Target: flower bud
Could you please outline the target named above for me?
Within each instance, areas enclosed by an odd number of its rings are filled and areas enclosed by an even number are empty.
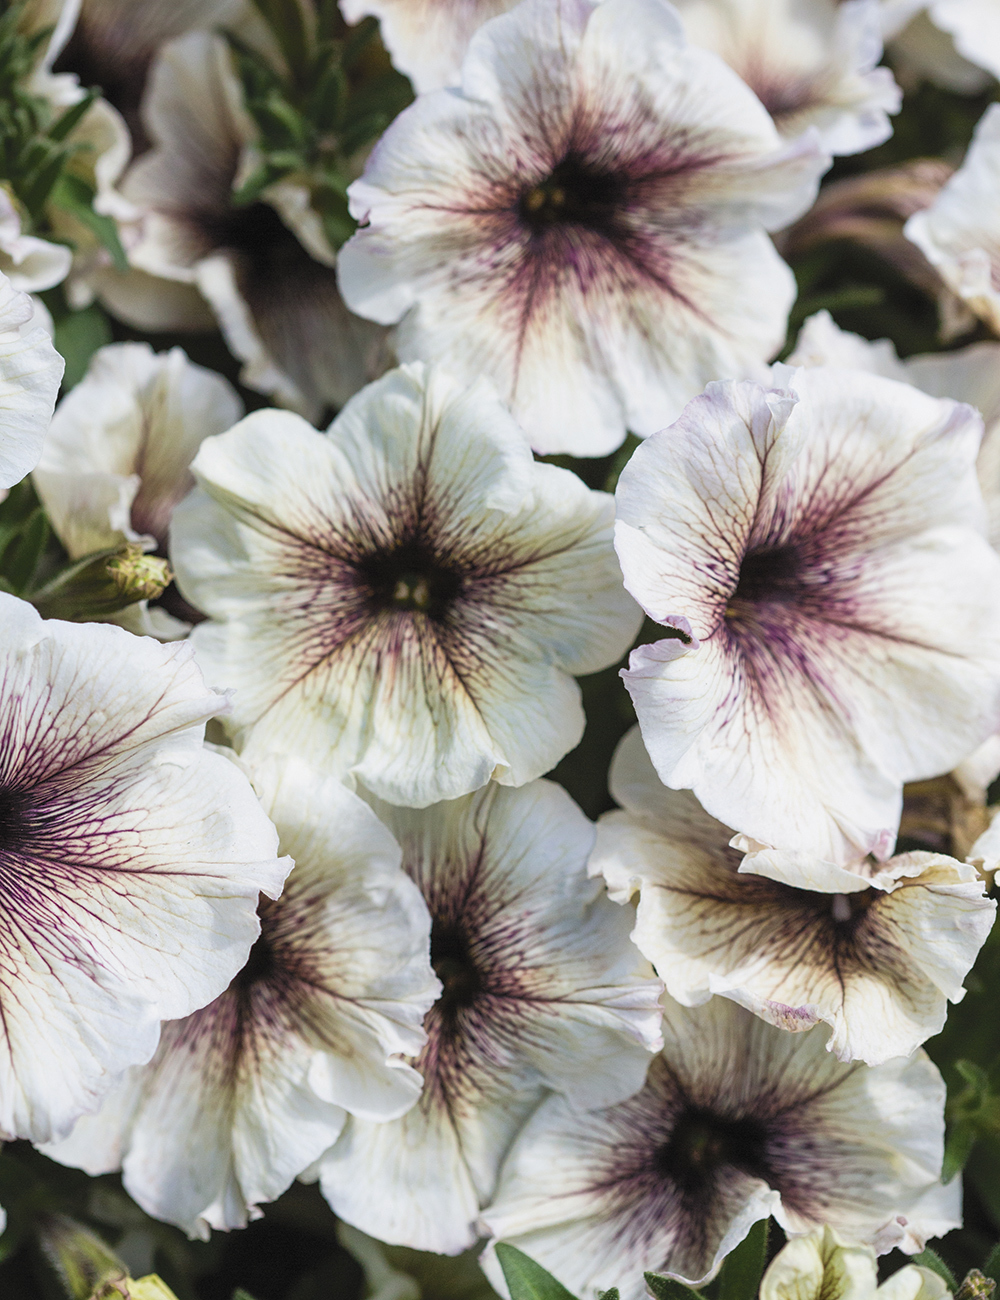
[[[126,543],[120,547],[91,553],[63,570],[29,598],[44,618],[58,618],[70,621],[87,621],[105,617],[141,600],[154,599],[161,595],[172,579],[172,572],[166,560],[146,554],[137,543]]]

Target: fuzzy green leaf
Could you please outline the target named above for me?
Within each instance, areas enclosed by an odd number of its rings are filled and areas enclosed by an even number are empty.
[[[957,1290],[958,1284],[953,1274],[948,1266],[937,1252],[927,1247],[924,1251],[911,1257],[913,1262],[938,1274],[946,1283],[953,1294]]]
[[[644,1278],[649,1292],[658,1300],[701,1300],[699,1293],[677,1280],[650,1272],[644,1272]]]
[[[507,1243],[501,1242],[496,1245],[496,1253],[513,1300],[575,1300],[571,1293],[539,1264],[515,1247]]]

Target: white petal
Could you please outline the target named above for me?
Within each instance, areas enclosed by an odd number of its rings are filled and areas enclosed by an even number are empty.
[[[0,274],[0,417],[3,426],[0,435],[0,488],[10,487],[21,480],[37,463],[63,374],[64,363],[47,332],[40,328],[24,328],[32,315],[31,300],[27,295],[14,290],[6,276]]]

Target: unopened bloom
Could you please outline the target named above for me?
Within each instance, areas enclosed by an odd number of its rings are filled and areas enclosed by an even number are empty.
[[[416,1102],[422,1078],[402,1057],[416,1055],[425,1041],[420,1022],[440,988],[429,963],[430,917],[417,888],[400,868],[400,847],[366,804],[336,781],[293,759],[265,762],[250,773],[294,866],[279,900],[260,903],[261,933],[244,968],[220,997],[189,1017],[166,1024],[154,1060],[129,1071],[95,1116],[83,1116],[69,1137],[47,1153],[94,1174],[122,1168],[125,1188],[146,1211],[207,1239],[210,1230],[242,1227],[336,1140],[350,1112],[377,1123],[395,1119]]]
[[[620,745],[611,769],[611,791],[625,810],[602,816],[590,871],[603,873],[613,899],[624,904],[639,895],[633,941],[653,964],[673,998],[690,1007],[704,1003],[714,994],[729,997],[780,1028],[799,1033],[822,1021],[834,1029],[826,1046],[842,1060],[860,1059],[871,1065],[909,1053],[944,1026],[948,1002],[964,997],[963,982],[992,926],[996,909],[973,868],[942,854],[915,852],[894,857],[866,876],[801,853],[760,850],[747,854],[730,845],[734,832],[705,814],[690,791],[670,791],[659,782],[635,728]]]
[[[650,755],[661,779],[673,788],[691,788],[713,817],[761,842],[843,863],[870,853],[887,857],[899,823],[902,783],[946,772],[997,729],[1000,719],[1000,561],[983,536],[983,506],[974,470],[982,423],[972,409],[860,371],[774,367],[769,388],[747,383],[713,384],[674,424],[639,447],[619,479],[616,539],[627,587],[671,637],[633,651],[625,677]]]
[[[938,1273],[918,1265],[908,1265],[894,1273],[879,1287],[877,1280],[877,1258],[873,1247],[844,1240],[827,1225],[787,1242],[767,1268],[760,1285],[760,1300],[948,1300],[950,1293],[946,1284]]]
[[[764,1023],[732,1002],[717,997],[706,1006],[690,1010],[668,1003],[664,1018],[665,1048],[651,1066],[644,1089],[631,1099],[598,1112],[574,1113],[560,1096],[545,1100],[520,1132],[505,1163],[495,1199],[480,1217],[492,1236],[520,1247],[578,1296],[617,1285],[624,1300],[641,1300],[643,1271],[668,1272],[697,1284],[710,1277],[755,1222],[772,1214],[787,1233],[803,1233],[827,1223],[853,1241],[873,1241],[898,1218],[918,1236],[911,1249],[920,1250],[920,1201],[936,1187],[942,1158],[944,1083],[924,1052],[875,1067],[842,1064],[825,1051],[825,1027],[793,1035]],[[952,1224],[960,1189],[953,1187]],[[498,1270],[494,1261],[488,1270],[495,1285]]]
[[[15,290],[6,276],[0,273],[0,489],[11,487],[22,479],[38,462],[64,370],[64,361],[56,351],[51,338],[44,328],[32,325],[33,304],[27,294]]]
[[[883,54],[879,0],[810,0],[805,4],[774,0],[676,0],[690,40],[719,54],[744,79],[768,110],[783,137],[791,140],[811,125],[818,129],[823,146],[834,154],[852,154],[886,141],[893,131],[887,114],[898,112],[902,95],[889,69],[877,66]]]
[[[0,1056],[0,1132],[39,1141],[60,1137],[80,1114],[93,1108],[125,1067],[148,1060],[157,1047],[161,1020],[184,1016],[220,993],[243,963],[259,929],[255,912],[259,891],[276,897],[291,863],[276,857],[276,835],[246,779],[232,764],[203,748],[204,724],[226,706],[223,698],[207,688],[187,646],[166,647],[106,625],[44,622],[28,603],[0,594],[3,744],[0,760],[0,812],[3,907],[0,911],[0,959],[4,973],[2,1052]]]
[[[243,404],[229,383],[220,375],[191,363],[179,347],[158,355],[146,343],[120,343],[97,350],[84,377],[61,402],[50,427],[33,481],[54,529],[72,559],[131,540],[165,552],[168,526],[173,508],[195,484],[188,468],[204,438],[228,430],[243,415]]]
[[[425,1021],[429,1041],[413,1062],[425,1081],[418,1104],[392,1125],[353,1119],[320,1166],[321,1188],[339,1217],[387,1241],[452,1254],[475,1243],[477,1212],[492,1194],[501,1160],[522,1122],[548,1089],[561,1093],[572,1112],[622,1099],[638,1090],[659,1040],[659,983],[628,939],[630,918],[608,901],[600,884],[587,878],[586,859],[593,842],[593,826],[561,788],[543,780],[512,791],[493,785],[471,796],[421,811],[375,806],[402,846],[404,868],[420,888],[432,916],[430,959],[444,987]]]
[[[942,276],[944,282],[996,333],[1000,333],[1000,162],[1000,104],[991,104],[978,124],[964,161],[930,206],[909,218],[904,231]]]
[[[222,437],[205,440],[192,468],[200,486],[175,512],[170,552],[184,597],[212,618],[193,633],[197,651],[211,681],[235,689],[234,710],[226,724],[244,752],[291,751],[350,778],[392,802],[421,806],[471,791],[493,778],[515,786],[542,774],[579,741],[584,721],[578,688],[569,675],[592,672],[615,662],[635,636],[641,614],[624,589],[611,542],[612,501],[566,470],[534,463],[524,436],[485,380],[464,391],[444,374],[413,365],[392,372],[353,399],[324,435],[289,413],[257,411]]]
[[[614,450],[629,429],[643,436],[661,427],[710,379],[747,372],[780,346],[795,288],[764,230],[789,223],[809,205],[827,160],[811,138],[784,150],[773,123],[750,89],[712,54],[687,44],[677,12],[661,0],[529,0],[478,29],[463,65],[462,88],[423,94],[392,123],[349,192],[360,229],[339,253],[340,284],[350,307],[375,321],[399,324],[394,343],[402,359],[443,360],[461,380],[490,376],[539,451],[599,455]]]
[[[316,419],[330,405],[337,407],[384,368],[384,331],[351,315],[337,291],[333,252],[326,241],[319,218],[307,204],[279,203],[275,194],[243,207],[233,203],[233,188],[256,134],[222,38],[197,30],[164,44],[151,71],[142,113],[153,147],[129,168],[120,189],[139,215],[125,237],[134,274],[105,277],[101,291],[113,312],[144,329],[191,328],[203,323],[199,292],[209,301],[231,350],[244,364],[242,382]]]

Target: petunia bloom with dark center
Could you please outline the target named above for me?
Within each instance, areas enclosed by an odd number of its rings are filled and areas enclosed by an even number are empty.
[[[845,863],[890,853],[900,815],[902,784],[948,771],[1000,727],[1000,563],[983,536],[984,510],[974,470],[981,425],[971,408],[925,396],[909,386],[858,371],[773,369],[770,388],[736,383],[713,385],[675,423],[640,446],[619,479],[616,542],[627,587],[671,637],[634,650],[625,674],[647,748],[663,783],[692,790],[712,816],[763,844],[808,851],[824,861]]]
[[[923,1053],[874,1068],[840,1064],[824,1051],[824,1029],[795,1036],[765,1024],[731,1002],[717,998],[703,1008],[687,1010],[667,1001],[664,1051],[652,1065],[642,1092],[618,1105],[586,1114],[573,1113],[558,1096],[545,1100],[520,1133],[506,1161],[496,1196],[481,1218],[494,1237],[518,1245],[578,1295],[618,1285],[625,1300],[637,1300],[643,1293],[642,1272],[671,1273],[698,1284],[710,1277],[755,1221],[773,1214],[787,1232],[800,1233],[827,1223],[854,1240],[881,1242],[885,1225],[908,1221],[919,1241],[923,1199],[939,1195],[937,1178],[943,1143],[943,1082]],[[497,1264],[488,1254],[487,1272],[496,1274]]]
[[[360,229],[341,251],[337,268],[346,302],[369,319],[398,326],[393,341],[401,359],[445,363],[463,382],[488,374],[539,452],[603,455],[621,443],[627,428],[644,436],[663,426],[709,379],[747,372],[779,345],[793,283],[764,232],[809,204],[825,160],[810,137],[785,152],[761,102],[718,60],[686,44],[676,11],[659,0],[611,0],[598,6],[576,0],[533,0],[479,28],[463,64],[461,89],[423,94],[393,122],[348,193]]]
[[[395,1124],[381,1125],[352,1120],[321,1166],[322,1189],[340,1218],[387,1241],[449,1254],[474,1243],[477,1212],[493,1191],[501,1158],[520,1124],[547,1089],[559,1090],[577,1107],[605,1104],[601,1098],[626,1096],[641,1086],[658,1022],[658,985],[628,939],[629,919],[610,904],[585,871],[593,829],[562,789],[540,780],[512,791],[494,785],[472,796],[419,812],[374,804],[403,847],[403,866],[418,886],[432,917],[430,960],[443,988],[424,1021],[428,1042],[412,1063],[425,1082],[418,1104]]]

